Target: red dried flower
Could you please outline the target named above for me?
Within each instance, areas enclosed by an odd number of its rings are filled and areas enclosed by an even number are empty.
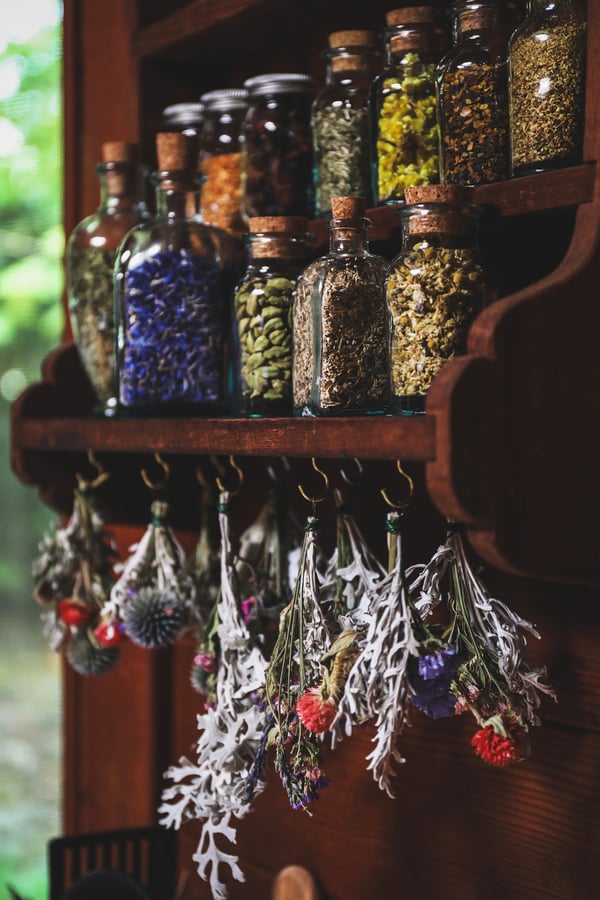
[[[106,648],[117,646],[122,641],[122,635],[118,627],[115,623],[105,622],[100,624],[94,629],[93,633],[96,640],[101,647]]]
[[[524,759],[528,754],[526,731],[516,718],[511,716],[493,716],[485,726],[473,735],[471,742],[477,755],[484,761],[498,767],[504,767],[514,762]]]
[[[304,693],[299,699],[296,705],[296,711],[300,720],[304,726],[314,733],[322,733],[328,731],[335,717],[337,709],[332,698],[325,699],[322,697],[319,688],[311,688]]]
[[[80,627],[86,624],[90,619],[92,615],[92,608],[88,605],[78,600],[69,598],[59,601],[58,606],[58,615],[62,622],[68,625],[76,627]]]

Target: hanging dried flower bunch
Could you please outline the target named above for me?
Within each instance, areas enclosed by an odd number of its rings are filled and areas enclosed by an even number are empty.
[[[452,697],[447,700],[455,713],[470,711],[480,727],[471,742],[476,754],[483,760],[500,768],[529,756],[528,726],[541,724],[537,713],[543,693],[556,699],[555,691],[546,683],[546,667],[532,668],[525,656],[527,636],[540,637],[534,625],[519,616],[504,603],[490,596],[484,584],[469,562],[460,530],[451,526],[445,541],[427,565],[413,567],[409,574],[411,579],[410,589],[417,605],[425,614],[445,605],[451,618],[446,632],[452,655],[448,671]],[[426,702],[416,680],[413,703],[423,709]]]
[[[143,647],[152,649],[166,646],[174,641],[185,628],[197,622],[196,586],[187,565],[184,551],[168,522],[169,507],[165,499],[155,499],[151,506],[152,519],[140,541],[130,548],[130,555],[123,566],[119,577],[112,588],[109,599],[102,608],[102,622],[108,627],[122,628],[133,642]],[[153,485],[143,472],[145,482],[157,494],[162,493],[165,485]],[[167,474],[169,468],[160,460]]]
[[[96,506],[95,490],[110,477],[97,463],[90,452],[90,459],[99,470],[98,476],[91,482],[78,474],[72,515],[64,528],[55,527],[43,537],[32,565],[35,599],[44,606],[45,633],[51,648],[56,651],[64,649],[68,660],[74,669],[81,674],[102,674],[114,666],[120,653],[116,646],[120,635],[106,635],[99,621],[100,611],[108,596],[114,582],[113,566],[117,555],[114,543]]]
[[[228,894],[220,872],[220,865],[228,867],[234,879],[244,882],[244,876],[235,854],[226,852],[219,846],[218,839],[234,844],[237,836],[230,819],[244,817],[251,807],[246,792],[246,781],[262,740],[263,712],[258,701],[258,693],[264,681],[266,661],[244,622],[232,549],[228,511],[230,494],[222,490],[219,501],[219,518],[221,538],[221,586],[214,627],[219,647],[213,706],[197,719],[200,734],[196,747],[196,759],[192,761],[184,757],[167,771],[166,777],[172,784],[164,789],[159,810],[162,825],[179,829],[187,820],[203,819],[201,835],[194,858],[201,878],[209,880],[214,899],[223,900]]]

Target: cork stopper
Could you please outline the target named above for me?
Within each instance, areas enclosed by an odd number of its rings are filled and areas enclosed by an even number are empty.
[[[179,171],[186,170],[195,171],[197,167],[197,158],[198,146],[196,137],[178,132],[161,132],[156,135],[156,144],[158,168],[160,171],[171,170]]]
[[[403,26],[415,24],[439,24],[445,21],[445,13],[443,9],[439,7],[423,6],[417,6],[391,10],[386,13],[386,22],[388,26]]]
[[[473,226],[473,209],[470,205],[471,188],[460,185],[448,184],[446,185],[427,185],[415,186],[405,189],[405,198],[407,206],[404,213],[408,218],[408,230],[410,234],[422,234],[440,232],[459,235],[469,233]],[[420,208],[417,204],[436,204],[432,207]]]
[[[332,197],[331,202],[332,218],[350,218],[363,217],[366,211],[367,205],[366,198],[358,197]]]
[[[293,216],[261,216],[248,218],[248,229],[250,233],[271,233],[294,234],[302,234],[308,232],[309,222],[307,217]]]
[[[432,203],[444,203],[456,206],[464,206],[470,204],[471,188],[457,184],[430,184],[428,185],[418,185],[405,188],[405,200],[407,204]]]
[[[488,28],[494,28],[502,24],[502,13],[499,7],[487,5],[477,5],[473,7],[466,6],[458,11],[458,21],[461,34]]]
[[[138,144],[129,142],[110,141],[102,143],[101,148],[101,156],[102,162],[107,163],[123,162],[130,163],[136,163],[138,159]]]
[[[377,43],[377,32],[368,30],[346,30],[335,32],[330,34],[328,40],[330,48],[349,47],[353,47],[357,46],[364,47],[375,47]]]

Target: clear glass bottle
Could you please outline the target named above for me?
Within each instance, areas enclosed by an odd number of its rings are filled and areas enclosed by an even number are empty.
[[[195,138],[179,133],[158,133],[157,138],[156,213],[151,222],[133,229],[121,244],[115,268],[115,294],[118,313],[118,412],[133,414],[194,414],[224,410],[226,400],[229,309],[233,287],[238,277],[243,256],[238,242],[222,230],[204,224],[199,216],[190,216],[191,198],[198,196]]]
[[[292,299],[297,280],[305,266],[312,239],[308,232],[309,220],[303,217],[251,217],[247,239],[249,261],[247,269],[234,293],[234,304],[237,332],[239,413],[250,416],[275,416],[292,414],[292,326],[291,317]]]
[[[248,92],[248,108],[242,128],[242,209],[245,217],[270,216],[301,216],[312,218],[314,214],[313,159],[312,149],[311,106],[317,84],[309,74],[277,73],[256,76],[245,80],[244,87]]]
[[[390,317],[390,382],[392,411],[401,414],[424,413],[426,395],[433,378],[447,360],[466,352],[467,336],[471,323],[484,306],[487,298],[486,282],[477,247],[478,209],[468,203],[469,189],[458,185],[440,185],[407,188],[406,206],[398,210],[402,220],[403,249],[390,265],[386,280],[386,296]]]
[[[315,199],[316,217],[330,216],[332,196],[358,196],[367,198],[368,206],[372,205],[370,144],[369,135],[369,94],[379,61],[376,32],[365,30],[349,30],[329,34],[329,48],[324,55],[326,62],[326,82],[313,101],[312,111]]]
[[[202,103],[192,102],[180,102],[166,107],[162,112],[162,124],[161,131],[165,132],[174,131],[178,131],[195,137],[199,136],[204,120]]]
[[[99,411],[104,408],[116,390],[114,299],[113,275],[116,252],[122,239],[134,226],[148,218],[148,213],[143,197],[143,170],[138,161],[138,149],[136,144],[119,142],[105,142],[101,149],[102,161],[95,167],[100,183],[100,204],[97,210],[78,224],[69,237],[66,248],[66,282],[71,328],[81,361],[97,397]]]
[[[241,211],[241,158],[240,131],[247,108],[247,91],[243,89],[218,89],[201,95],[204,112],[204,121],[200,136],[200,169],[202,176],[200,200],[200,211],[204,221],[239,237],[246,231]]]
[[[577,2],[573,0],[530,0],[529,12],[522,24],[514,31],[509,43],[509,101],[512,174],[518,176],[581,163],[583,146],[586,63],[586,21]]]
[[[512,18],[508,17],[506,7],[493,4],[489,2],[459,2],[452,8],[456,23],[457,44],[440,62],[436,72],[440,117],[441,141],[441,182],[475,185],[508,179],[510,170],[509,153],[507,48]]]
[[[387,26],[384,31],[385,63],[383,71],[375,78],[372,86],[370,103],[372,124],[371,131],[374,199],[377,204],[393,203],[404,199],[405,187],[439,182],[439,131],[435,75],[436,66],[450,45],[449,25],[445,11],[435,7],[411,7],[391,11],[386,14]]]
[[[329,254],[309,264],[299,278],[293,305],[293,333],[294,339],[293,380],[294,412],[298,415],[326,416],[382,413],[386,410],[388,395],[387,339],[387,319],[384,284],[388,261],[369,252],[367,238],[370,221],[364,217],[366,201],[357,197],[332,198],[332,217],[329,222],[330,236]]]

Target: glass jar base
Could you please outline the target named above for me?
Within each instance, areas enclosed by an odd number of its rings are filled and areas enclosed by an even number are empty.
[[[425,414],[425,395],[407,395],[394,398],[392,402],[392,412],[396,415],[402,415],[407,416]]]

